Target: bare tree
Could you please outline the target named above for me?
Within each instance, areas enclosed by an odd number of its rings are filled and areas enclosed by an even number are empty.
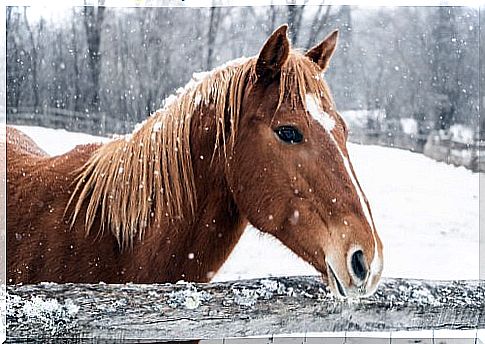
[[[301,27],[303,14],[306,4],[309,1],[305,0],[303,5],[295,5],[293,0],[292,0],[287,8],[287,14],[289,29],[289,33],[291,41],[294,45],[297,45],[298,41],[299,34]]]
[[[116,64],[117,68],[117,73],[121,78],[121,82],[120,87],[122,94],[118,97],[119,101],[119,105],[117,110],[123,114],[123,119],[128,119],[129,112],[128,111],[128,105],[126,100],[127,80],[127,74],[128,70],[127,65],[127,58],[129,55],[129,50],[127,40],[123,39],[125,34],[124,31],[122,18],[120,17],[118,21],[117,31],[119,36],[121,36],[121,41],[116,45],[117,49],[117,53],[119,57],[118,63]]]
[[[7,29],[9,27],[11,22],[12,16],[13,7],[7,7],[6,25]],[[7,33],[8,35],[8,30]]]
[[[457,41],[455,36],[456,28],[456,20],[455,11],[448,7],[439,7],[437,17],[437,24],[432,31],[432,35],[435,42],[433,46],[433,56],[430,61],[431,69],[433,73],[431,85],[436,93],[436,98],[435,102],[436,106],[435,129],[448,129],[453,124],[455,113],[457,109],[456,103],[458,96],[458,91],[452,79],[457,56],[449,53],[450,41],[457,45]]]
[[[278,7],[274,5],[273,6],[273,2],[268,8],[266,17],[269,18],[269,23],[267,27],[266,34],[269,36],[276,28],[276,22],[278,11]]]
[[[480,111],[479,128],[479,138],[483,143],[485,140],[485,96],[482,95],[485,89],[485,64],[482,60],[479,65],[480,70],[479,71],[480,78],[479,83],[479,87],[482,91],[479,98],[480,105],[479,107]],[[479,13],[479,20],[481,23],[485,23],[485,5],[481,5]],[[481,43],[479,49],[479,56],[481,56],[481,60],[485,55],[485,44]],[[480,42],[485,42],[485,34],[482,28],[479,32],[480,38]]]
[[[14,17],[18,17],[18,13],[13,13],[13,7],[7,7],[6,26],[6,43],[7,81],[7,105],[16,108],[18,107],[19,100],[18,91],[19,91],[18,82],[19,73],[17,65],[19,49],[17,41],[13,36],[17,34],[18,28],[18,24],[14,26],[14,23],[18,22],[18,20],[14,20]]]
[[[222,61],[256,53],[264,39],[281,23],[289,21],[293,43],[305,47],[312,46],[333,28],[340,27],[339,48],[326,75],[340,110],[363,109],[385,109],[390,117],[414,117],[429,127],[429,119],[442,115],[437,105],[454,104],[453,122],[471,124],[477,122],[478,81],[477,77],[478,59],[477,14],[470,8],[386,8],[370,11],[342,6],[309,7],[307,2],[289,6],[278,6],[234,8],[220,7],[191,9],[187,8],[130,8],[111,10],[109,17],[103,7],[86,7],[67,11],[67,18],[43,24],[22,7],[7,8],[7,103],[9,109],[48,105],[80,111],[102,111],[119,117],[126,126],[120,125],[117,130],[130,129],[131,122],[145,118],[146,114],[161,106],[164,98],[189,80],[193,72],[213,68],[219,56]],[[206,24],[202,26],[192,18],[205,18]],[[482,120],[482,133],[485,127]]]
[[[207,61],[206,66],[207,70],[213,69],[212,68],[213,56],[216,37],[219,26],[221,22],[222,15],[221,14],[222,10],[221,7],[216,7],[214,6],[210,8],[210,12],[209,27],[207,41],[208,45],[207,56]]]
[[[100,109],[99,83],[101,64],[101,57],[100,48],[102,32],[102,24],[104,19],[105,7],[103,6],[83,6],[83,17],[87,40],[87,47],[88,63],[91,81],[92,84],[90,104],[89,108],[93,111],[99,111]]]
[[[31,81],[29,78],[30,73],[28,69],[30,65],[29,61],[30,59],[29,51],[26,47],[22,22],[22,8],[8,8],[6,26],[7,52],[6,56],[7,64],[7,107],[15,110],[24,105],[28,105],[29,101],[28,99],[29,95],[28,91],[30,87]]]
[[[76,23],[77,14],[75,8],[72,9],[71,32],[71,45],[70,52],[72,56],[73,62],[73,66],[74,76],[73,80],[74,84],[74,111],[78,112],[81,111],[81,99],[82,95],[80,85],[80,77],[81,77],[79,68],[78,53],[79,55],[78,48],[78,37]]]
[[[321,36],[321,33],[324,27],[328,23],[330,16],[330,14],[332,7],[331,5],[324,6],[324,0],[318,8],[313,17],[312,23],[310,27],[310,31],[308,35],[308,39],[307,41],[306,48],[309,48],[313,46]]]
[[[30,43],[31,47],[30,53],[30,57],[32,80],[32,84],[34,100],[34,108],[37,109],[40,103],[39,91],[38,72],[37,64],[39,60],[38,57],[38,52],[39,50],[38,43],[35,42],[33,30],[29,23],[27,15],[27,7],[24,7],[24,19],[27,30]],[[42,31],[42,20],[41,20],[38,28],[38,32],[39,36]]]

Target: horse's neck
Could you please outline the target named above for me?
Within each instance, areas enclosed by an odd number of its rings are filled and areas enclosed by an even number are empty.
[[[146,280],[161,282],[184,280],[205,282],[210,280],[227,258],[241,236],[247,223],[235,204],[225,178],[223,155],[216,155],[215,161],[211,161],[215,140],[216,127],[212,116],[201,116],[195,115],[192,120],[191,127],[191,151],[197,199],[197,206],[195,214],[190,220],[174,221],[163,219],[154,223],[136,251],[137,258],[132,265],[141,261],[149,264],[154,271],[133,266],[137,270],[138,282],[142,282]],[[207,105],[206,115],[212,106]]]

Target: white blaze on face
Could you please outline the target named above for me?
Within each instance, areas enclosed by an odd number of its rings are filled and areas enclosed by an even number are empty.
[[[335,121],[329,114],[322,110],[320,105],[320,101],[315,95],[311,94],[306,94],[306,99],[305,99],[308,112],[312,115],[312,116],[327,132],[331,133],[335,126]]]
[[[335,119],[332,117],[322,109],[320,99],[313,94],[306,94],[305,100],[306,102],[307,110],[310,114],[323,128],[329,135],[332,141],[335,145],[341,156],[348,175],[351,180],[358,195],[362,209],[373,234],[374,244],[374,257],[370,267],[371,272],[380,270],[382,263],[378,255],[374,224],[371,217],[369,208],[365,200],[365,198],[361,189],[350,166],[349,160],[347,158],[343,153],[333,135],[332,131],[335,126]]]

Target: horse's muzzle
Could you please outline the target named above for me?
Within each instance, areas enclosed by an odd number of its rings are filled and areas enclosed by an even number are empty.
[[[352,277],[349,283],[344,282],[344,279],[340,278],[331,265],[327,263],[327,274],[322,274],[322,280],[327,284],[334,295],[339,298],[360,298],[370,296],[377,289],[371,283],[369,271],[364,265],[359,265],[360,263],[355,262],[355,271],[352,272],[359,278]],[[356,258],[352,258],[358,261],[358,254]]]

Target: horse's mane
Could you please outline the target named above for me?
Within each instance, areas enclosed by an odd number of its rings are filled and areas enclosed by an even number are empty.
[[[205,73],[203,78],[191,81],[178,95],[169,97],[164,107],[153,114],[129,136],[118,138],[100,147],[77,173],[77,185],[68,204],[75,203],[71,222],[72,226],[80,215],[83,205],[87,206],[84,223],[87,234],[98,215],[102,232],[107,226],[122,247],[131,246],[136,237],[141,239],[145,230],[156,217],[160,219],[165,216],[174,221],[195,212],[197,206],[190,145],[191,120],[196,110],[207,104],[211,103],[215,105],[216,140],[213,153],[222,152],[225,157],[228,150],[232,150],[238,127],[239,113],[247,85],[256,82],[255,68],[257,57],[234,61],[209,73]],[[305,102],[305,96],[308,92],[317,94],[333,104],[328,88],[320,76],[321,72],[315,64],[298,52],[292,52],[281,71],[280,82],[279,106],[287,96],[293,105],[300,101]],[[229,116],[230,129],[226,130],[226,120],[225,116]],[[228,138],[224,137],[226,132],[230,133]]]

